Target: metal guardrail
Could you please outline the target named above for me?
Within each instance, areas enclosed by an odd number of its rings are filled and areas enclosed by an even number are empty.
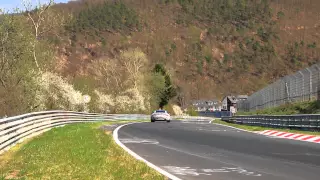
[[[224,116],[227,117],[227,116],[230,117],[232,116],[232,113],[229,111],[212,111],[214,112],[206,111],[202,111],[198,112],[199,116],[209,117],[213,117],[220,118]]]
[[[141,119],[149,119],[149,116],[143,115],[134,115],[112,114],[106,114],[86,113],[82,112],[60,111],[45,111],[43,112],[35,112],[8,118],[0,119],[0,154],[9,149],[16,144],[21,142],[26,139],[42,133],[49,130],[54,127],[62,126],[67,124],[85,122],[108,121],[128,120]]]
[[[200,116],[194,116],[184,115],[180,116],[182,115],[178,115],[176,116],[171,116],[171,119],[178,119],[191,120],[189,119],[194,120],[194,119],[201,120],[211,120],[212,118],[211,119],[208,115],[208,117]]]
[[[320,114],[314,115],[269,115],[243,116],[226,117],[222,117],[221,120],[230,123],[240,124],[254,126],[268,127],[275,128],[280,128],[295,129],[313,131],[320,131]]]

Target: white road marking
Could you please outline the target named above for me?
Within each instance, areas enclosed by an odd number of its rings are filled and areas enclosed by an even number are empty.
[[[277,155],[294,156],[320,156],[320,154],[305,153],[271,153]]]
[[[225,169],[203,169],[204,172],[211,173],[216,173],[227,172],[231,172]]]
[[[203,131],[210,131],[217,132],[224,131],[228,131],[226,130],[216,130],[204,129],[200,129],[202,128],[196,130]]]
[[[209,123],[211,121],[207,120],[202,120],[193,119],[189,120],[181,120],[181,122],[205,122]]]
[[[130,123],[128,124],[122,125],[116,128],[113,132],[113,138],[117,144],[121,147],[131,155],[138,160],[142,161],[148,165],[150,167],[167,177],[171,179],[172,180],[181,180],[181,179],[170,173],[153,164],[148,161],[144,159],[140,156],[131,150],[122,143],[120,141],[118,138],[118,133],[119,129],[123,127],[132,124],[136,124],[134,123]]]
[[[240,167],[224,167],[213,169],[195,169],[188,167],[167,166],[164,166],[162,167],[168,170],[168,171],[178,175],[187,176],[196,176],[203,175],[210,176],[214,174],[215,173],[237,173],[243,175],[250,176],[254,176],[258,177],[262,175],[254,172],[251,172]]]
[[[189,167],[184,167],[168,166],[163,166],[164,168],[173,173],[178,175],[189,176],[193,176],[206,175],[210,175],[212,174],[198,172],[198,170],[196,169],[192,169]]]
[[[208,123],[202,122],[190,121],[191,122],[184,121],[186,122],[180,122],[183,124],[206,124]]]
[[[233,172],[234,172],[245,175],[250,176],[261,176],[261,174],[255,174],[254,172],[250,172],[240,167],[234,168],[225,167],[225,169],[230,170]]]
[[[159,144],[159,142],[155,140],[149,139],[120,139],[121,142],[125,144],[130,143],[146,144]]]
[[[265,136],[268,138],[276,138],[274,139],[279,138],[281,139],[281,137],[273,136]]]

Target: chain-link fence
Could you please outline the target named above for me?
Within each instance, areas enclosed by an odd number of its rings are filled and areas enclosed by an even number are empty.
[[[249,111],[274,107],[290,102],[308,101],[313,100],[320,99],[320,64],[316,64],[292,75],[289,75],[278,80],[272,84],[257,92],[248,97],[248,99],[244,101],[240,101],[237,106],[238,106],[238,110],[243,111]]]

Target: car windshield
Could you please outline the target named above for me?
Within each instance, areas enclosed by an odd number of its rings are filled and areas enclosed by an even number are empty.
[[[166,113],[166,111],[164,110],[157,110],[154,112],[159,113]]]

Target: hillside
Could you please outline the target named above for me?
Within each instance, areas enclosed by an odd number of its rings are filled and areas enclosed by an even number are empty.
[[[60,59],[68,62],[67,67],[61,70],[67,75],[76,75],[86,74],[87,64],[102,57],[113,57],[119,50],[131,47],[140,47],[147,55],[152,64],[162,62],[169,70],[176,85],[180,87],[186,101],[197,98],[220,98],[224,95],[230,93],[249,94],[278,78],[314,63],[319,58],[320,24],[318,9],[320,5],[316,0],[307,2],[285,1],[235,1],[225,1],[221,0],[209,1],[201,0],[196,3],[192,1],[175,0],[151,1],[147,0],[133,1],[126,0],[122,6],[130,9],[135,15],[126,14],[134,19],[132,24],[125,24],[123,29],[112,26],[95,30],[92,27],[95,22],[101,25],[105,19],[98,19],[102,16],[92,14],[99,5],[100,1],[91,1],[75,2],[61,5],[56,8],[64,8],[75,14],[74,18],[80,18],[83,14],[87,14],[86,20],[91,24],[86,27],[86,22],[77,23],[83,30],[75,31],[73,35],[76,39],[72,45],[66,44],[59,44],[60,49],[66,51],[67,56],[60,54]],[[87,10],[88,6],[92,11]],[[94,16],[99,18],[90,18]]]
[[[250,94],[280,77],[284,76],[317,62],[320,56],[320,3],[316,0],[303,1],[287,0],[259,0],[255,1],[247,0],[126,0],[119,1],[109,0],[78,0],[63,4],[57,4],[52,7],[56,20],[64,19],[63,25],[55,26],[54,31],[46,32],[41,36],[49,46],[53,48],[54,60],[48,69],[59,74],[67,79],[79,91],[95,96],[92,92],[96,89],[115,97],[133,87],[133,89],[139,89],[140,95],[148,91],[159,101],[165,101],[169,100],[180,105],[184,105],[195,99],[219,99],[228,94]],[[125,63],[130,59],[128,51],[139,55],[139,59],[142,66],[135,70],[136,64]],[[153,71],[156,64],[163,64],[165,69],[162,74],[157,71]],[[171,80],[175,90],[158,90],[164,87],[171,87]]]

